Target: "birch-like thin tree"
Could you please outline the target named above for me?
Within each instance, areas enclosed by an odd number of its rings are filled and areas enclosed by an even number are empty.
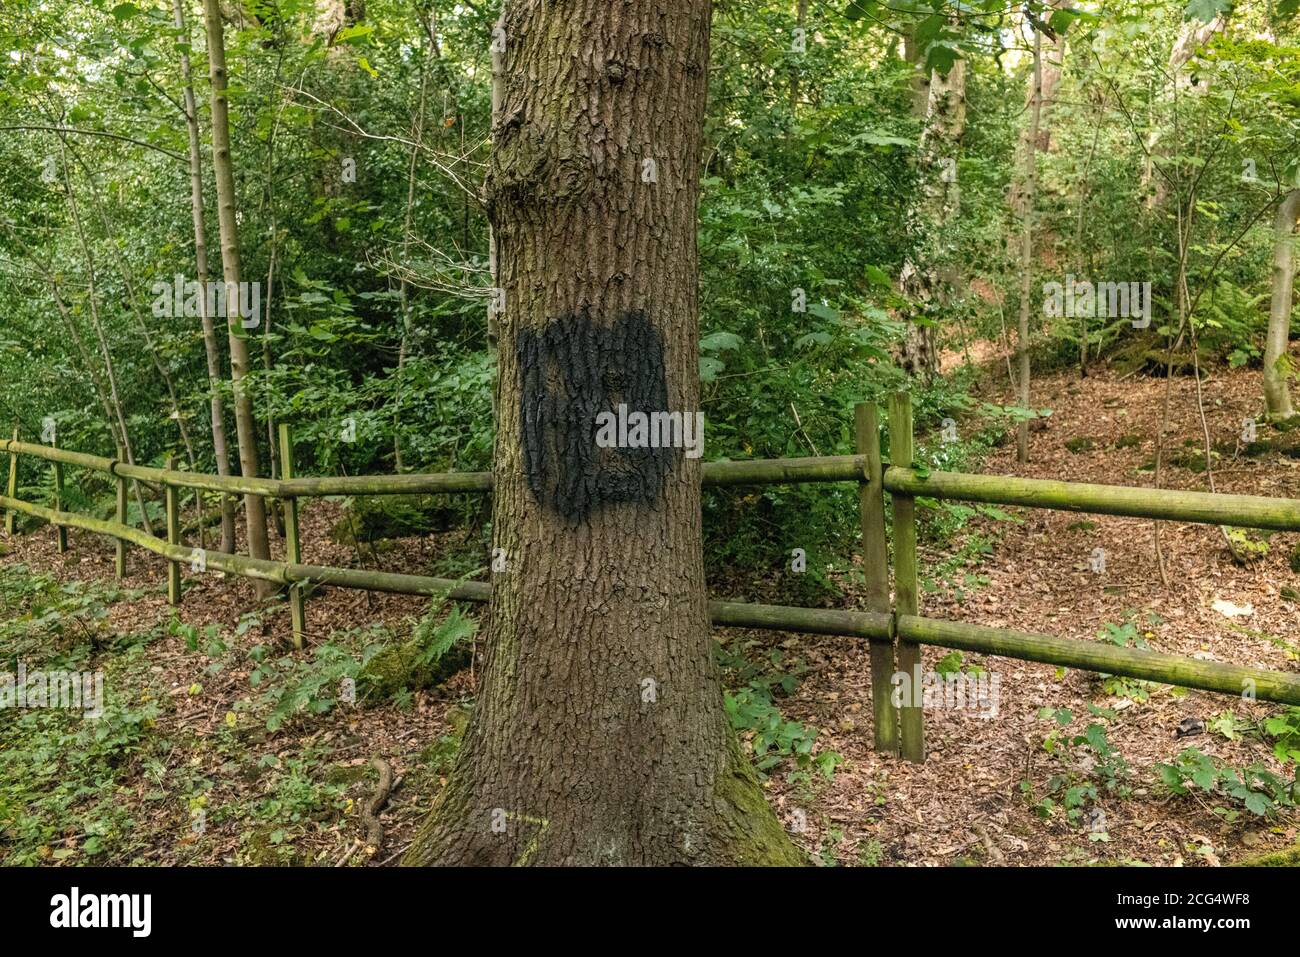
[[[256,424],[247,380],[251,367],[247,333],[242,327],[239,309],[228,307],[232,298],[237,302],[241,276],[235,191],[230,136],[224,33],[219,0],[204,0],[205,30],[207,39],[211,93],[211,122],[212,156],[217,202],[223,275],[227,292],[227,325],[234,407],[241,472],[244,477],[257,477],[260,471]],[[260,495],[245,495],[245,514],[249,553],[253,558],[270,558],[265,507]],[[267,597],[274,591],[271,583],[257,580],[255,584],[259,597]]]

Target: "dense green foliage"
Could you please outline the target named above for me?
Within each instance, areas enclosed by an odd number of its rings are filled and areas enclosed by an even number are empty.
[[[1031,35],[1015,5],[738,3],[716,3],[701,212],[701,374],[711,459],[851,452],[853,401],[877,399],[908,381],[894,361],[908,319],[937,322],[940,342],[957,355],[979,334],[996,339],[1018,305],[1017,219],[1008,198],[1019,165]],[[485,469],[491,459],[493,363],[485,332],[489,291],[486,218],[479,197],[490,133],[490,41],[495,9],[430,0],[370,0],[363,12],[323,0],[256,0],[224,7],[243,278],[263,285],[249,387],[260,423],[293,422],[302,473],[385,472],[404,470]],[[25,0],[8,4],[0,37],[0,165],[0,419],[35,439],[52,420],[60,446],[111,454],[113,430],[96,389],[107,390],[106,349],[139,461],[156,464],[191,445],[195,468],[212,471],[207,372],[198,321],[155,315],[153,284],[194,275],[180,52],[192,55],[206,178],[210,273],[219,276],[202,18],[191,3],[182,33],[167,2]],[[1259,364],[1267,312],[1272,206],[1295,178],[1300,79],[1290,5],[1105,1],[1067,10],[1033,7],[1067,43],[1040,146],[1033,312],[1037,360],[1076,362],[1084,335],[1090,352],[1149,367],[1169,344],[1184,350],[1177,300],[1181,259],[1201,358]],[[786,581],[795,592],[830,588],[853,543],[852,489],[776,489],[712,491],[705,503],[711,569],[779,570],[803,547],[811,574]],[[926,119],[912,106],[913,86],[928,68],[949,69],[957,57],[965,62],[966,126],[952,167],[962,195],[956,216],[937,227],[918,215],[932,171],[918,160]],[[1041,318],[1038,286],[1070,275],[1152,283],[1153,323],[1136,331],[1127,319]],[[1006,426],[1006,412],[971,404],[962,374],[913,383],[923,432],[947,417],[975,418],[957,444],[930,443],[929,456],[973,455]],[[953,294],[925,304],[908,299],[897,281],[906,262],[921,255],[931,270],[956,270]],[[1172,76],[1167,61],[1180,32],[1222,14],[1228,22]],[[24,463],[23,490],[47,498],[48,478]],[[261,431],[262,463],[273,459],[269,429]],[[224,359],[216,389],[231,400]],[[87,484],[82,505],[109,492]],[[175,386],[173,408],[160,367]]]

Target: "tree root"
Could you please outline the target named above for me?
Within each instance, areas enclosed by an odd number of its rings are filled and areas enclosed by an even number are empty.
[[[383,828],[378,819],[378,814],[387,802],[393,790],[393,772],[387,761],[377,756],[372,758],[370,764],[379,772],[379,783],[375,792],[362,808],[361,819],[364,828],[367,847],[373,849],[372,853],[376,853],[382,848],[384,837]]]

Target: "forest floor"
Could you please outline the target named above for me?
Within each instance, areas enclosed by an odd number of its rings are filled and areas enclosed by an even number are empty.
[[[0,714],[0,863],[384,865],[396,862],[446,778],[475,686],[471,668],[414,693],[365,682],[357,661],[407,639],[429,609],[420,598],[326,589],[308,602],[309,650],[291,655],[285,606],[258,607],[249,582],[212,573],[190,576],[179,613],[166,603],[164,562],[133,550],[127,580],[113,582],[111,544],[72,529],[70,552],[57,555],[51,529],[0,541],[0,652],[33,668],[103,669],[108,707],[97,721],[54,709]],[[855,865],[1223,864],[1296,842],[1297,816],[1283,801],[1245,801],[1220,774],[1253,766],[1288,782],[1293,775],[1258,729],[1277,706],[1016,661],[925,649],[925,666],[984,668],[1001,681],[996,717],[954,708],[926,710],[927,761],[913,765],[873,752],[868,654],[857,639],[720,631],[801,664],[797,685],[778,702],[783,717],[818,729],[816,749],[843,758],[832,775],[778,765],[765,780],[771,799],[801,844],[821,863]],[[922,544],[922,614],[1081,639],[1140,642],[1156,650],[1295,672],[1300,654],[1300,627],[1299,576],[1287,566],[1297,535],[1254,536],[1253,561],[1236,564],[1218,528],[1167,522],[1161,526],[1164,580],[1156,559],[1150,521],[1008,509],[1006,515],[974,514],[940,546]],[[1124,380],[1102,371],[1082,382],[1074,371],[1037,378],[1034,403],[1053,412],[1032,435],[1032,464],[1017,467],[1013,440],[992,450],[983,472],[1149,486],[1165,381],[1138,375]],[[1212,474],[1218,491],[1300,498],[1300,434],[1260,429],[1260,442],[1244,450],[1237,439],[1243,419],[1259,412],[1258,371],[1219,371],[1203,382],[1207,426],[1218,451]],[[1193,379],[1173,379],[1164,485],[1191,490],[1208,487]],[[422,570],[479,544],[461,531],[391,541],[368,557],[387,569]],[[304,510],[305,560],[321,564],[354,564],[355,550],[331,537],[341,506],[327,500]],[[375,757],[387,761],[398,781],[380,814],[385,839],[367,846],[362,811],[376,791]],[[1180,757],[1209,787],[1171,795],[1156,765],[1175,765]],[[1006,403],[1005,380],[994,362],[985,399]],[[1092,571],[1089,558],[1104,548],[1105,570]],[[357,704],[342,692],[348,678],[357,680]]]
[[[841,861],[929,865],[984,863],[1026,865],[1142,862],[1151,865],[1225,864],[1294,843],[1300,818],[1286,806],[1255,814],[1217,787],[1176,796],[1163,789],[1156,764],[1176,765],[1186,748],[1197,748],[1217,770],[1262,766],[1289,784],[1296,766],[1275,760],[1272,747],[1255,730],[1278,706],[1001,658],[969,655],[964,663],[999,675],[1000,691],[997,717],[982,717],[979,709],[936,708],[925,711],[927,760],[918,766],[872,752],[869,666],[865,648],[850,640],[795,638],[810,669],[783,712],[824,730],[817,743],[846,758],[832,780],[806,789],[775,783],[776,800],[807,822],[807,847]],[[1085,640],[1141,641],[1152,650],[1295,673],[1300,646],[1300,576],[1288,565],[1299,536],[1250,534],[1257,552],[1248,566],[1237,565],[1218,527],[1166,522],[1159,529],[1165,570],[1162,580],[1151,521],[1011,508],[1012,522],[978,515],[940,549],[921,547],[922,615]],[[1034,380],[1035,407],[1053,410],[1031,434],[1031,463],[1020,467],[1011,436],[983,462],[981,473],[1128,485],[1151,485],[1166,382],[1140,375],[1124,379],[1100,370],[1085,380],[1072,370]],[[1206,421],[1214,447],[1214,487],[1220,492],[1300,498],[1300,435],[1259,428],[1256,444],[1242,448],[1243,419],[1261,413],[1258,371],[1223,369],[1202,381]],[[1192,377],[1173,378],[1162,485],[1171,488],[1208,491],[1202,426]],[[1004,377],[985,382],[988,402],[1011,403]],[[948,656],[946,649],[924,648],[926,671]],[[1094,550],[1104,548],[1104,571],[1092,571]]]

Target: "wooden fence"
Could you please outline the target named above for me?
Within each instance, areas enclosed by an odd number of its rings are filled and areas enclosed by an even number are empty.
[[[860,637],[869,644],[876,749],[923,762],[925,754],[922,701],[893,706],[894,676],[919,674],[922,644],[1039,662],[1300,706],[1300,674],[1212,662],[1146,650],[922,617],[919,613],[915,496],[941,499],[1300,532],[1300,500],[1153,489],[931,471],[914,468],[911,399],[906,393],[893,396],[889,404],[890,461],[882,459],[878,410],[865,402],[855,406],[856,455],[704,463],[704,486],[853,482],[858,484],[866,590],[863,611],[820,609],[710,600],[709,609],[713,625]],[[274,582],[287,589],[295,647],[302,647],[308,587],[323,585],[485,602],[491,597],[491,584],[388,572],[303,564],[298,522],[298,499],[321,496],[491,492],[491,472],[410,474],[394,476],[294,477],[290,427],[281,423],[279,437],[283,479],[224,477],[176,470],[174,460],[164,470],[127,464],[122,450],[112,459],[19,441],[18,431],[0,446],[10,457],[7,494],[0,497],[9,535],[15,533],[15,511],[42,518],[57,529],[59,552],[67,549],[66,528],[78,528],[116,539],[116,575],[125,576],[128,544],[167,558],[169,601],[181,603],[183,565]],[[285,501],[285,561],[272,561],[183,545],[177,492],[182,488],[276,498]],[[63,510],[64,466],[106,473],[117,482],[117,521],[103,521]],[[127,524],[127,480],[159,484],[165,491],[166,541]],[[17,499],[17,462],[22,454],[50,461],[54,479],[54,499],[48,508]],[[892,604],[886,530],[885,491],[891,495],[894,555]]]

